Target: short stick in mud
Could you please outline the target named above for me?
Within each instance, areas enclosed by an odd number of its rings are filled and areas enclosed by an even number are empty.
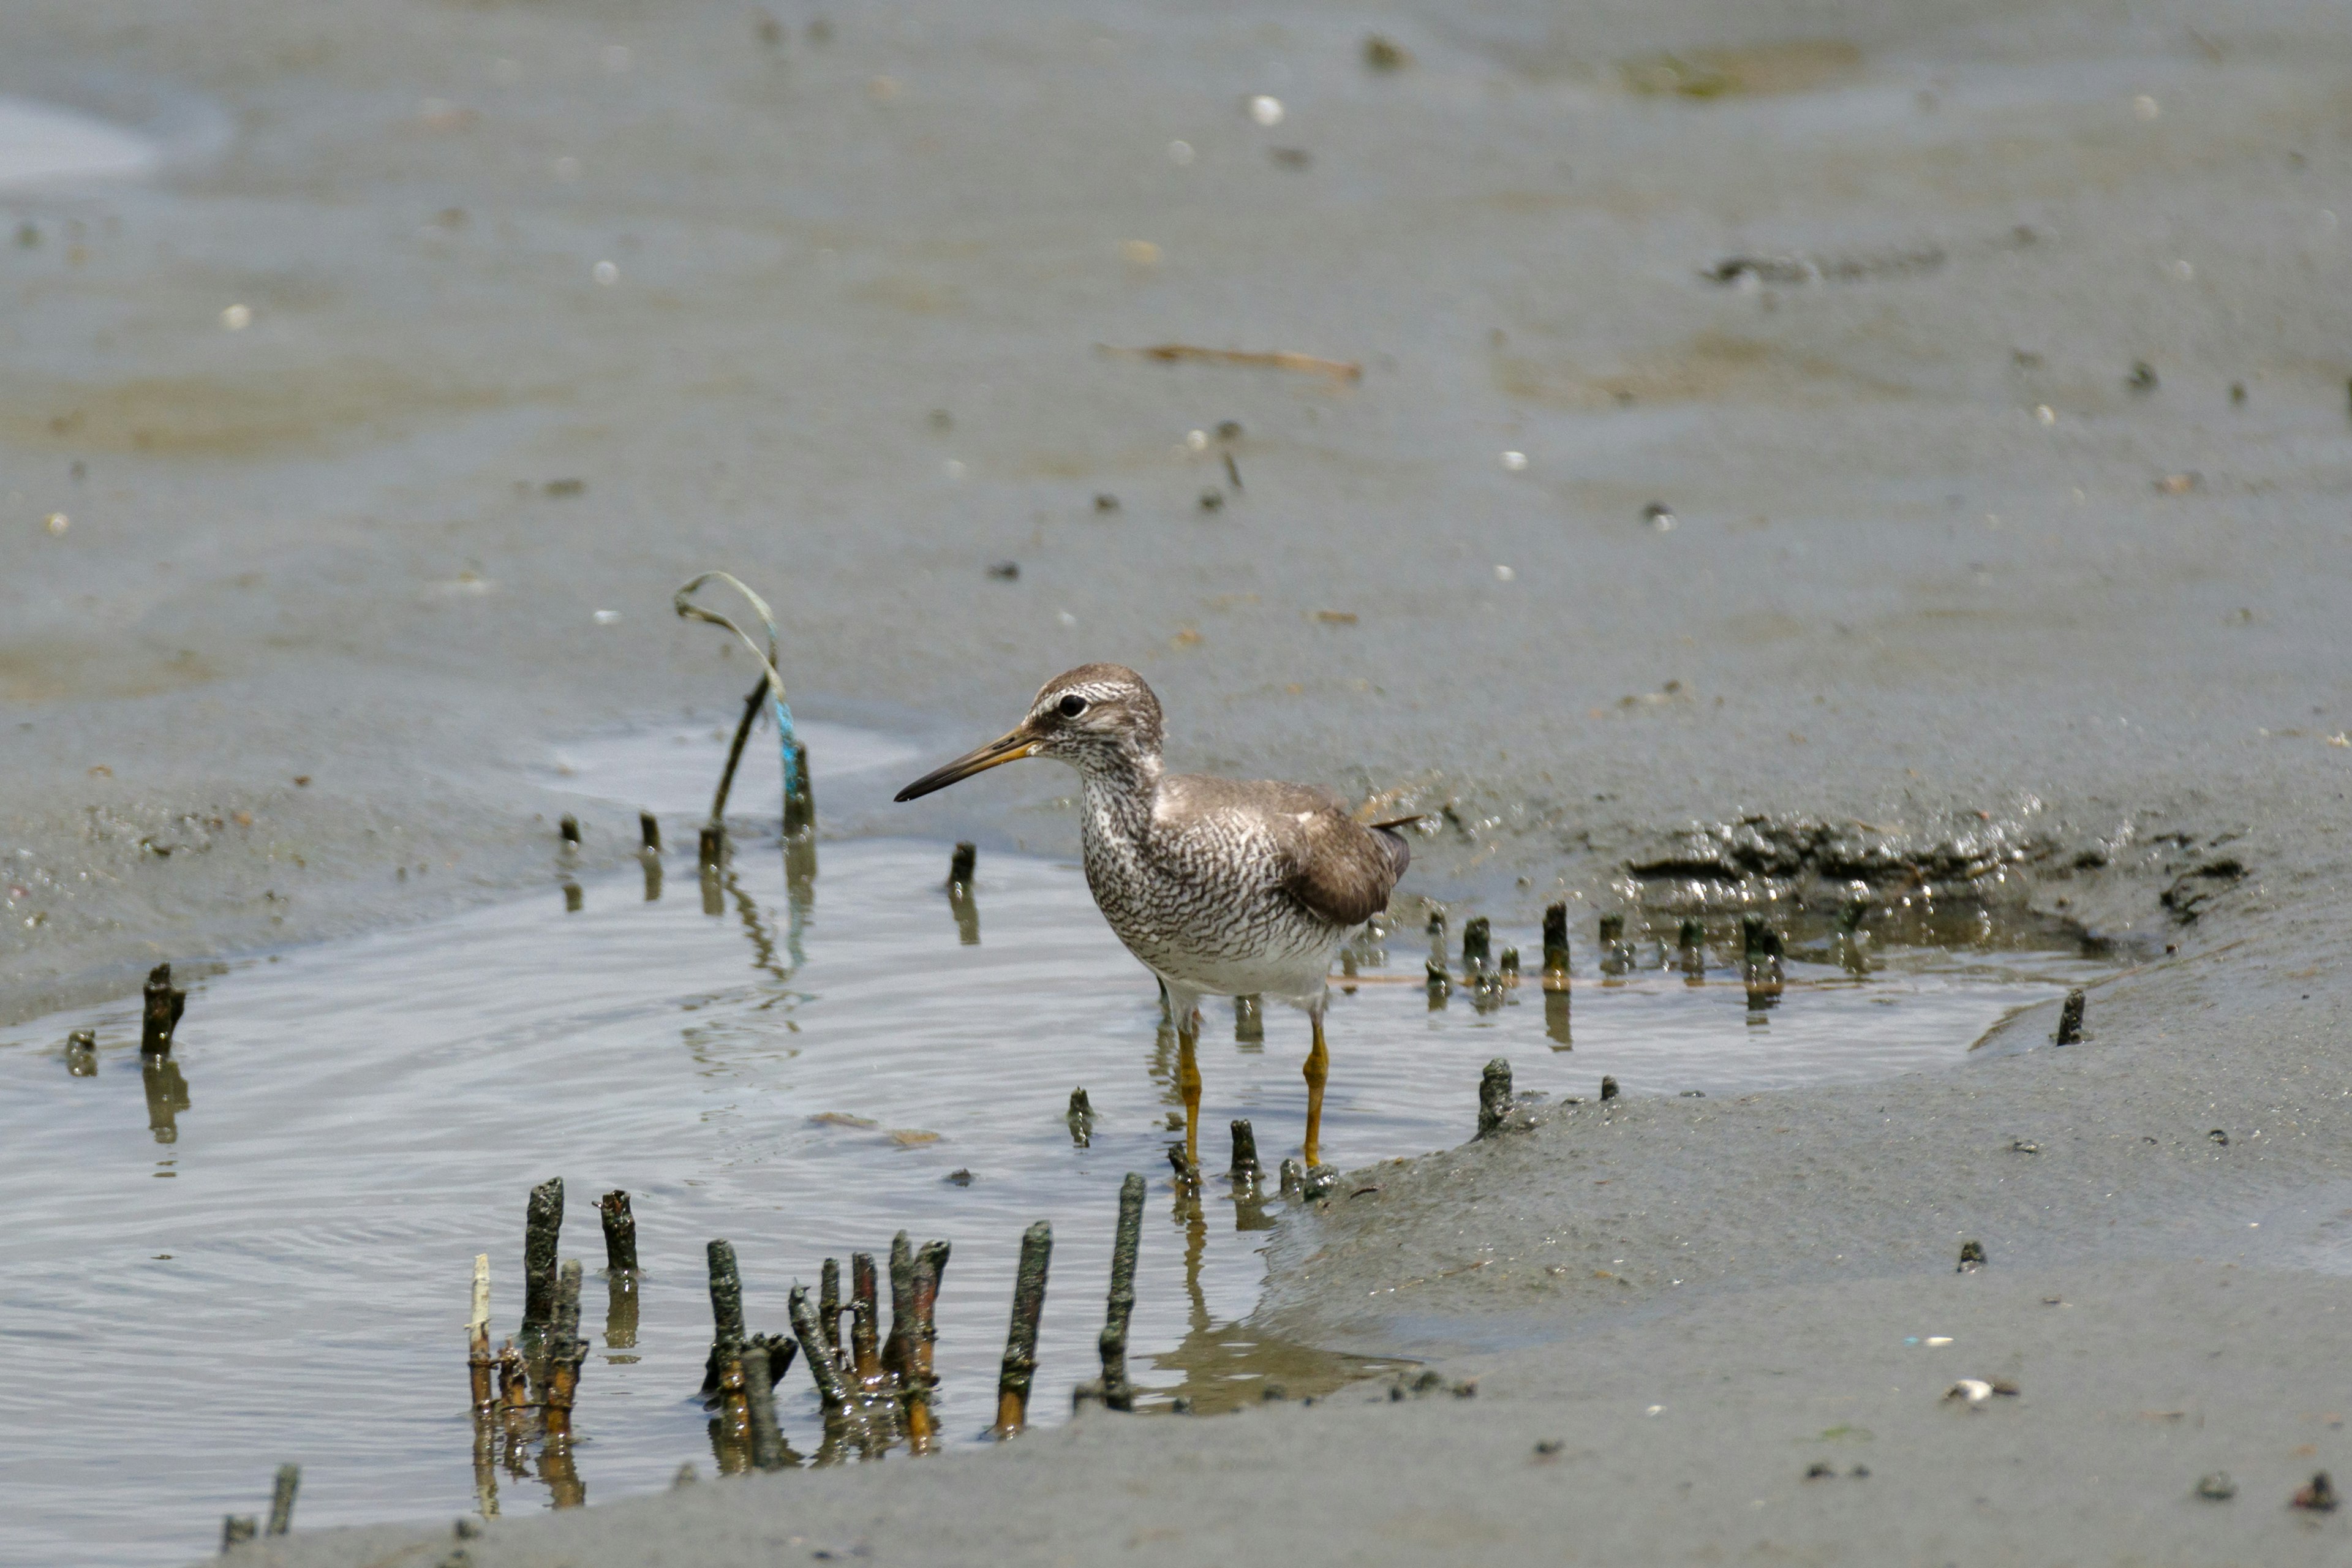
[[[494,1405],[492,1376],[495,1362],[488,1342],[489,1300],[489,1255],[478,1255],[474,1261],[468,1328],[468,1362],[470,1394],[477,1416],[487,1415]]]
[[[1102,1367],[1101,1397],[1107,1408],[1127,1412],[1133,1408],[1133,1391],[1128,1375],[1126,1356],[1129,1326],[1136,1298],[1135,1288],[1146,1181],[1139,1173],[1129,1173],[1123,1180],[1112,1260],[1105,1324],[1097,1342]],[[1249,1123],[1236,1121],[1236,1168]],[[1255,1176],[1255,1147],[1250,1150],[1253,1180]]]
[[[614,1274],[626,1273],[635,1274],[638,1268],[635,1228],[629,1193],[616,1189],[603,1195],[599,1202],[599,1209],[606,1247],[608,1270]]]
[[[144,985],[142,1000],[142,1056],[159,1057],[170,1054],[176,1026],[185,1010],[186,993],[173,987],[171,965],[167,963],[154,965]]]
[[[293,1464],[285,1464],[278,1467],[275,1476],[272,1500],[266,1531],[268,1535],[279,1536],[289,1533],[300,1478],[300,1466]]]
[[[1469,921],[1464,927],[1461,966],[1465,976],[1477,977],[1486,973],[1491,967],[1491,925],[1488,917],[1479,916]]]
[[[1513,1104],[1513,1074],[1508,1059],[1496,1058],[1490,1060],[1483,1069],[1479,1090],[1478,1137],[1491,1137],[1504,1129]]]
[[[852,1255],[851,1350],[854,1375],[861,1390],[870,1391],[880,1385],[881,1374],[878,1343],[878,1307],[876,1261],[872,1254],[858,1252]]]
[[[1255,1188],[1261,1177],[1261,1169],[1252,1123],[1246,1120],[1235,1120],[1231,1122],[1233,1153],[1228,1173],[1237,1194],[1246,1187]]]
[[[558,1248],[563,1212],[563,1184],[559,1176],[533,1187],[527,1205],[524,1267],[526,1296],[519,1338],[527,1358],[536,1359],[553,1316],[557,1279]]]
[[[946,1254],[945,1243],[927,1244],[915,1258],[909,1281],[909,1331],[906,1349],[908,1366],[901,1382],[902,1416],[910,1451],[918,1455],[931,1452],[936,1436],[936,1424],[930,1405],[937,1380],[932,1372],[933,1349],[936,1339],[934,1318],[940,1274]]]
[[[817,1307],[810,1300],[806,1287],[794,1286],[788,1300],[788,1309],[793,1331],[820,1395],[824,1419],[829,1428],[841,1425],[856,1408],[853,1394],[836,1354],[821,1331]]]
[[[837,1259],[827,1258],[823,1261],[817,1309],[827,1345],[836,1360],[841,1358],[843,1347],[840,1332],[841,1302],[839,1265]]]
[[[895,1387],[904,1384],[908,1363],[908,1343],[912,1331],[910,1298],[916,1258],[908,1234],[903,1229],[893,1236],[888,1260],[892,1321],[879,1355],[886,1384]]]
[[[2079,988],[2069,991],[2063,1002],[2054,1043],[2063,1046],[2078,1043],[2083,1039],[2083,1026],[2085,1008],[2085,992]]]
[[[1023,1237],[1007,1342],[1000,1375],[998,1415],[991,1435],[1004,1439],[1025,1428],[1027,1408],[1036,1362],[1036,1348],[1052,1244],[1050,1222],[1037,1221],[1027,1229]]]
[[[1544,918],[1542,983],[1544,989],[1552,992],[1565,992],[1570,986],[1570,953],[1568,933],[1568,906],[1564,901],[1549,905]]]
[[[747,1342],[740,1356],[740,1372],[746,1402],[752,1462],[759,1469],[771,1470],[783,1467],[783,1446],[775,1405],[771,1348],[763,1338]]]
[[[709,1288],[714,1320],[714,1337],[700,1393],[707,1396],[719,1392],[723,1367],[739,1356],[744,1335],[741,1285],[735,1251],[730,1242],[716,1238],[707,1245]]]

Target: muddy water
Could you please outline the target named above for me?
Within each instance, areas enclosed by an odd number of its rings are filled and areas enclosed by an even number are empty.
[[[0,1033],[0,1191],[10,1194],[11,1266],[0,1307],[11,1552],[42,1563],[164,1561],[203,1550],[225,1510],[250,1511],[278,1461],[305,1464],[301,1517],[308,1525],[467,1510],[477,1497],[461,1342],[471,1256],[492,1254],[498,1331],[515,1323],[524,1194],[551,1173],[568,1180],[565,1251],[590,1268],[577,1467],[592,1500],[663,1486],[681,1463],[713,1458],[696,1389],[709,1329],[701,1251],[721,1235],[740,1249],[752,1328],[781,1331],[789,1284],[815,1281],[821,1258],[885,1248],[897,1227],[955,1244],[939,1312],[945,1427],[966,1441],[988,1420],[1020,1230],[1039,1216],[1056,1227],[1036,1403],[1057,1420],[1069,1385],[1091,1374],[1119,1177],[1137,1169],[1153,1181],[1134,1334],[1136,1373],[1155,1403],[1224,1408],[1278,1383],[1295,1396],[1334,1385],[1360,1366],[1250,1333],[1267,1209],[1237,1206],[1222,1179],[1189,1214],[1166,1183],[1174,1052],[1151,986],[1099,921],[1076,866],[1008,855],[983,858],[975,899],[951,905],[940,844],[872,840],[822,844],[814,876],[753,845],[715,882],[677,856],[633,876],[578,881],[554,863],[545,895],[428,926],[248,961],[197,976],[171,1063],[142,1068],[132,1005],[53,1016]],[[1569,1016],[1531,984],[1482,1008],[1466,991],[1433,1003],[1418,928],[1362,947],[1333,1012],[1328,1156],[1347,1167],[1458,1142],[1473,1129],[1480,1065],[1507,1055],[1526,1092],[1591,1095],[1607,1072],[1631,1093],[1736,1093],[1951,1065],[1993,1021],[2098,969],[2067,952],[1879,945],[1860,975],[1798,947],[1784,996],[1764,1012],[1722,973],[1695,986],[1677,970],[1598,977],[1586,939]],[[1203,1036],[1205,1152],[1222,1168],[1227,1121],[1251,1117],[1268,1165],[1298,1149],[1304,1020],[1276,1009],[1253,1026],[1219,1002]],[[607,1317],[593,1196],[614,1185],[634,1193],[646,1270],[635,1331]],[[584,788],[651,791],[650,744],[586,744],[564,763]],[[529,1459],[490,1476],[504,1512],[548,1507],[550,1491]],[[796,1368],[781,1408],[796,1447],[815,1447],[814,1398]],[[1097,1112],[1089,1146],[1075,1143],[1064,1110],[1079,1084]],[[95,1070],[78,1074],[64,1044],[77,1027],[98,1031]],[[899,760],[888,742],[838,758],[876,767]],[[639,737],[699,754],[700,731]],[[1503,931],[1496,942],[1536,952],[1536,932]]]

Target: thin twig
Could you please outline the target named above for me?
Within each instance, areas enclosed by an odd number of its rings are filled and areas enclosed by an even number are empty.
[[[1247,367],[1266,368],[1318,374],[1350,383],[1360,381],[1363,371],[1360,363],[1337,361],[1288,351],[1242,351],[1172,342],[1144,346],[1097,345],[1104,353],[1146,358],[1163,363],[1196,360]]]

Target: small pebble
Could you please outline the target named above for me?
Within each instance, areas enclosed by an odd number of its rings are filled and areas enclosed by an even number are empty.
[[[2228,1473],[2217,1471],[2202,1477],[2195,1487],[2195,1496],[2210,1500],[2229,1500],[2236,1496],[2237,1487]]]
[[[1002,561],[991,564],[987,569],[987,575],[992,579],[1006,581],[1016,581],[1020,575],[1020,568],[1016,562]]]
[[[2324,1470],[2315,1473],[2307,1485],[2298,1489],[2290,1500],[2293,1507],[2318,1512],[2333,1512],[2337,1506],[2338,1500],[2328,1474]]]
[[[967,1168],[957,1168],[943,1178],[947,1184],[961,1187],[967,1187],[971,1184],[973,1178],[972,1173]]]
[[[1094,498],[1094,510],[1099,513],[1116,512],[1119,510],[1121,503],[1116,495],[1107,492],[1097,492]]]

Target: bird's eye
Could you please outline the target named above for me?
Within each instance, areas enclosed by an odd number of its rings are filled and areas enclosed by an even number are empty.
[[[1087,700],[1073,693],[1061,698],[1057,705],[1058,712],[1066,718],[1075,718],[1082,714],[1088,706]]]

